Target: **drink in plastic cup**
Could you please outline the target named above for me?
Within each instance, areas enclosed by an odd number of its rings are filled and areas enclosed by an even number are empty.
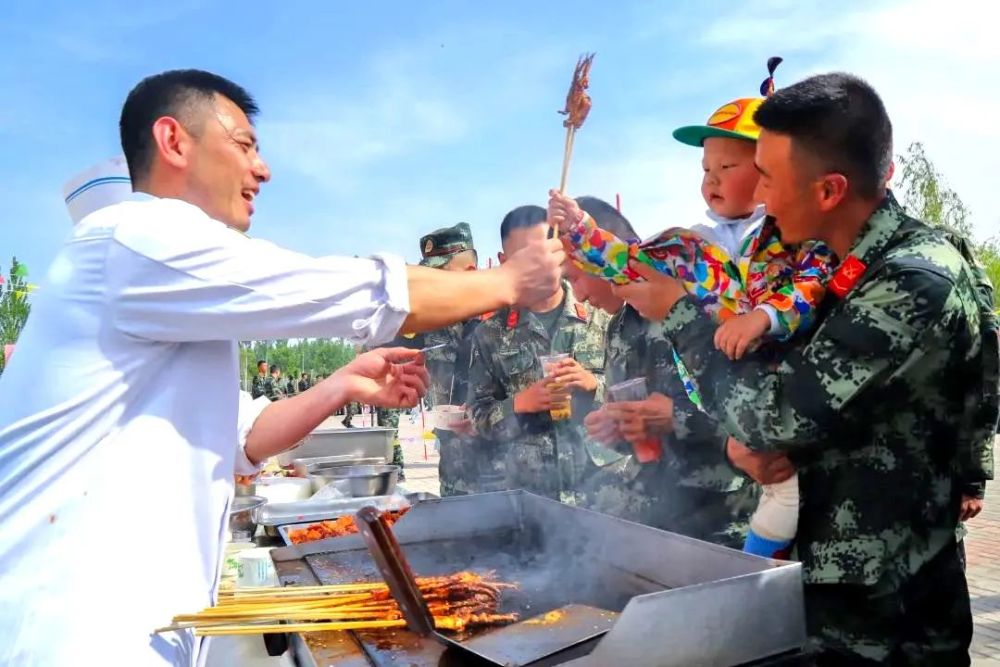
[[[621,402],[640,401],[646,399],[648,395],[645,378],[635,378],[607,387],[607,393],[611,402]],[[646,463],[657,461],[661,458],[662,452],[661,441],[657,438],[650,438],[645,441],[633,445],[633,449],[637,462]]]
[[[570,358],[570,354],[566,353],[546,355],[538,356],[542,367],[543,373],[547,378],[553,373],[558,362]],[[557,421],[569,419],[572,415],[572,409],[569,397],[567,396],[566,402],[550,409],[550,416],[553,421]],[[548,385],[550,389],[556,389],[560,388],[560,383],[553,382]]]

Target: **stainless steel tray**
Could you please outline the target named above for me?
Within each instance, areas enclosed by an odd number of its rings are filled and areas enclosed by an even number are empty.
[[[334,456],[347,456],[353,458],[379,458],[386,463],[392,460],[393,452],[393,441],[398,430],[386,428],[331,428],[327,429],[316,429],[307,436],[299,446],[277,456],[281,466],[291,465],[293,460],[299,458]]]
[[[361,458],[351,455],[335,455],[331,456],[297,458],[292,461],[292,466],[296,475],[302,477],[308,477],[309,471],[308,466],[314,464],[341,465],[380,465],[386,463],[383,457],[373,457]]]
[[[280,536],[288,545],[287,531],[281,531],[280,528],[290,524],[294,527],[334,518],[355,512],[362,507],[369,505],[382,509],[390,508],[392,496],[375,496],[373,497],[351,498],[317,501],[304,501],[285,503],[271,503],[263,507],[259,524],[265,528],[265,533],[271,536]],[[402,494],[412,505],[438,496],[423,492]]]

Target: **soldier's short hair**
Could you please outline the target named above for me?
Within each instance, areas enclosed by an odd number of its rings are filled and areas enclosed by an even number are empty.
[[[272,373],[282,370],[280,366],[276,364],[272,364],[269,369],[269,372]]]
[[[258,367],[263,364],[267,364],[266,360],[261,359],[263,360],[258,360],[257,364],[257,368]]]
[[[892,158],[892,125],[882,101],[872,86],[858,77],[844,73],[831,73],[811,77],[787,87],[779,89],[758,108],[753,118],[763,129],[790,136],[798,147],[803,148],[822,163],[824,169],[843,174],[860,195],[867,198],[876,198],[882,191]]]
[[[581,196],[576,199],[578,206],[595,220],[597,226],[615,235],[620,239],[626,240],[639,239],[637,234],[626,217],[621,214],[617,209],[608,202],[592,196]]]
[[[500,235],[502,241],[506,240],[509,235],[513,230],[518,229],[533,227],[544,222],[547,217],[547,213],[545,209],[536,205],[524,205],[516,208],[506,214],[501,223]]]

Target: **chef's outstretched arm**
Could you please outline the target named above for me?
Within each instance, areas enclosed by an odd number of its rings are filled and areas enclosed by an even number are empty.
[[[357,343],[378,344],[392,339],[402,328],[406,333],[431,330],[515,303],[531,303],[558,284],[564,255],[559,242],[542,240],[511,256],[504,266],[480,272],[453,273],[422,267],[407,267],[399,257],[378,254],[371,258],[307,256],[261,240],[248,238],[207,217],[198,207],[176,200],[136,203],[135,217],[117,225],[113,232],[114,242],[105,260],[107,292],[94,297],[107,300],[118,329],[139,339],[167,342],[280,339],[306,337],[341,337]]]
[[[480,271],[452,272],[417,266],[407,266],[410,311],[401,330],[406,333],[430,331],[489,312],[514,305],[536,303],[557,290],[561,276],[561,266],[565,256],[560,241],[546,238],[511,255],[500,267]]]
[[[324,420],[350,401],[390,408],[412,408],[427,391],[428,375],[419,351],[400,348],[383,348],[364,353],[320,383],[298,395],[259,407],[260,398],[248,405],[241,396],[240,432],[245,457],[251,466],[256,466],[268,458],[293,447]],[[248,474],[254,471],[237,461],[237,474]],[[259,411],[254,420],[253,411]]]

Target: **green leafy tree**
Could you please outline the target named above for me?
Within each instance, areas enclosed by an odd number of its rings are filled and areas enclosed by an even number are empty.
[[[899,182],[903,197],[903,205],[915,216],[933,225],[944,227],[970,238],[972,232],[968,209],[957,193],[948,187],[941,173],[937,170],[920,142],[910,144],[906,154],[899,156],[897,160],[900,167]]]
[[[5,279],[0,272],[0,331],[0,342],[4,345],[16,343],[30,312],[29,292],[31,288],[27,282],[27,270],[24,264],[19,263],[16,257],[12,258],[10,271]],[[4,361],[3,355],[0,353],[0,372],[2,372]]]
[[[265,360],[269,365],[274,364],[280,366],[284,377],[290,377],[297,381],[302,372],[309,373],[314,380],[319,375],[328,375],[353,360],[355,356],[354,346],[341,340],[329,339],[302,339],[295,341],[280,340],[274,341],[254,341],[242,343],[240,347],[244,387],[247,387],[251,379],[257,374],[256,364],[258,360]]]
[[[923,145],[917,141],[909,146],[905,155],[896,157],[900,167],[898,191],[902,194],[902,202],[912,215],[932,225],[942,227],[969,238],[977,256],[994,286],[995,305],[1000,309],[1000,242],[994,238],[979,242],[973,238],[969,210],[956,192],[949,187],[944,178],[927,155]]]

